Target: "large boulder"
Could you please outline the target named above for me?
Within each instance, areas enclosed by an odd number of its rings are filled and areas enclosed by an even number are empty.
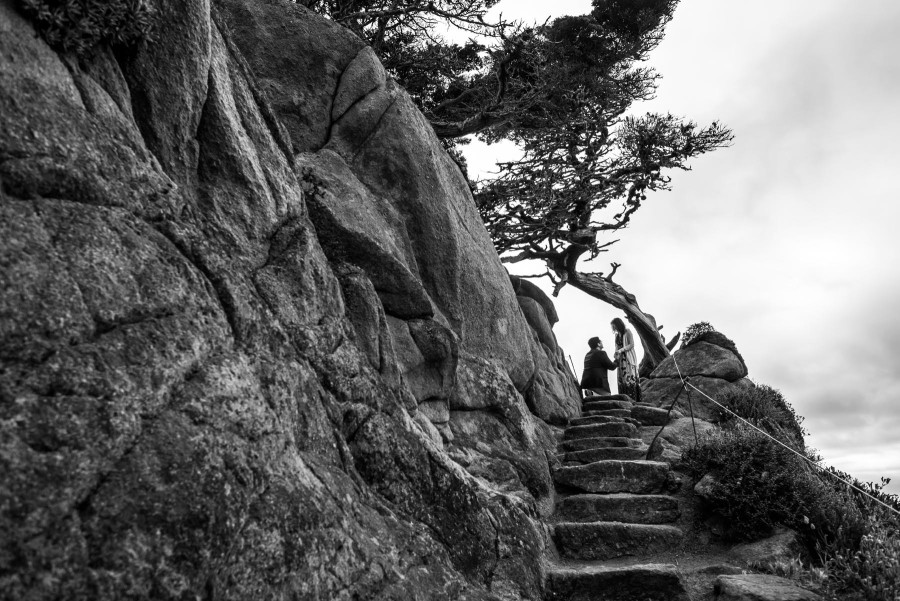
[[[551,499],[546,454],[553,446],[552,430],[530,412],[524,395],[543,390],[542,418],[577,413],[577,392],[566,386],[558,352],[544,346],[529,325],[474,206],[467,184],[405,92],[395,86],[357,36],[287,0],[219,0],[190,3],[156,0],[158,39],[118,53],[102,48],[80,60],[58,56],[14,9],[12,0],[0,2],[0,393],[0,599],[65,599],[419,598],[446,599],[540,598],[544,537],[535,519]],[[433,424],[456,436],[448,455]]]
[[[514,291],[517,296],[529,298],[540,304],[544,311],[548,322],[552,326],[559,321],[559,317],[552,299],[540,288],[528,279],[510,275],[510,280],[513,286]]]
[[[677,351],[662,361],[651,374],[650,378],[658,378],[663,377],[674,378],[679,376],[679,372],[684,375],[699,376],[722,379],[731,382],[739,379],[747,375],[746,368],[740,359],[732,352],[722,347],[705,342],[698,342]]]
[[[535,333],[540,343],[550,350],[550,354],[555,356],[558,347],[557,342],[550,323],[543,308],[538,302],[531,298],[522,296],[517,296],[517,301],[528,324]]]
[[[714,401],[720,401],[724,396],[753,386],[752,382],[746,378],[748,370],[734,343],[720,332],[712,331],[702,335],[677,351],[660,363],[647,378],[642,379],[642,400],[658,407],[669,407],[678,397],[677,409],[685,415],[691,415],[709,421],[718,421],[720,414],[719,408]],[[691,387],[689,400],[683,384],[682,377],[702,392]]]

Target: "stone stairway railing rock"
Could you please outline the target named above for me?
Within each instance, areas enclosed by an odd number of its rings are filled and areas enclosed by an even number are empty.
[[[678,522],[685,519],[675,494],[682,485],[667,461],[647,461],[648,442],[663,426],[684,430],[683,415],[646,404],[634,403],[625,395],[589,396],[583,403],[583,416],[570,419],[559,444],[559,465],[553,473],[559,499],[550,526],[557,557],[551,561],[545,580],[545,598],[554,601],[687,601],[697,598],[736,601],[782,601],[786,600],[811,601],[821,598],[785,579],[756,574],[743,574],[741,569],[723,562],[722,554],[693,558]]]
[[[633,403],[627,396],[612,395],[603,397],[588,397],[583,404],[583,416],[570,420],[559,446],[560,465],[553,475],[561,498],[553,517],[552,538],[560,559],[549,569],[546,583],[548,599],[560,600],[643,601],[685,601],[687,594],[674,565],[652,562],[652,556],[674,549],[682,540],[682,531],[672,523],[679,517],[678,501],[667,493],[675,483],[668,463],[645,460],[647,446],[642,439],[641,426],[663,424],[666,412]]]

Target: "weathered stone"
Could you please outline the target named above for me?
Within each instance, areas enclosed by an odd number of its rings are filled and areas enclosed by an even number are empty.
[[[638,421],[629,417],[625,417],[606,415],[587,415],[587,416],[569,419],[569,426],[580,426],[593,424],[612,423],[629,423],[638,426],[642,425]]]
[[[630,410],[634,404],[629,401],[621,400],[593,400],[593,397],[587,397],[583,404],[583,409],[585,412],[592,411],[603,411],[621,409]]]
[[[53,50],[43,43],[9,0],[4,0],[0,5],[0,152],[0,179],[7,194],[23,200],[39,197],[62,199],[96,206],[121,207],[153,218],[176,214],[183,205],[180,195],[173,193],[175,185],[137,135],[137,127],[121,112],[105,119],[91,114],[86,107],[80,91],[68,69]]]
[[[604,494],[581,494],[567,497],[560,501],[557,507],[557,518],[563,521],[578,522],[608,521],[629,523],[658,524],[673,522],[680,516],[678,501],[672,497],[661,495]]]
[[[510,279],[513,286],[514,291],[517,296],[530,298],[538,302],[543,309],[547,320],[551,326],[559,321],[558,315],[554,303],[546,293],[535,284],[526,278],[510,275]]]
[[[621,460],[646,459],[647,449],[639,447],[606,447],[604,448],[597,448],[578,451],[572,451],[565,453],[562,460],[567,463],[590,463],[603,460]]]
[[[633,424],[624,422],[620,423],[612,423],[603,423],[572,426],[568,427],[565,432],[565,439],[568,440],[582,438],[611,437],[640,438],[640,430]]]
[[[679,374],[692,377],[699,376],[735,381],[747,375],[747,369],[739,358],[732,352],[722,347],[705,342],[697,342],[676,351],[672,355],[663,360],[650,375],[650,379],[663,377],[670,378],[678,378]]]
[[[700,419],[685,417],[671,421],[665,426],[645,428],[642,433],[645,442],[649,443],[653,436],[662,429],[659,438],[682,451],[695,445],[696,440],[703,441],[716,429],[715,425]]]
[[[635,565],[612,567],[593,564],[588,566],[554,568],[548,571],[547,579],[548,599],[553,601],[631,601],[638,599],[645,601],[687,601],[689,596],[680,578],[678,567],[674,565],[660,564]]]
[[[666,409],[637,405],[631,408],[631,416],[643,425],[647,426],[654,425],[661,426],[669,423],[671,416]]]
[[[546,432],[532,430],[531,438],[524,438],[518,430],[497,413],[481,411],[451,411],[449,425],[453,435],[453,442],[450,448],[454,459],[466,468],[469,473],[486,480],[494,487],[509,493],[525,493],[531,496],[549,513],[552,506],[552,481],[544,449],[552,443],[552,437]]]
[[[365,46],[357,54],[341,75],[331,108],[331,122],[336,122],[355,104],[377,89],[386,87],[387,81],[387,74],[371,47]]]
[[[607,410],[587,410],[582,413],[586,417],[602,416],[609,417],[619,417],[627,419],[631,418],[631,409],[611,409]]]
[[[675,399],[682,387],[682,383],[679,378],[649,378],[642,386],[642,398],[656,406],[667,409]],[[695,390],[690,388],[691,395],[689,400],[686,392],[682,392],[676,405],[676,409],[686,416],[690,416],[692,410],[694,416],[708,421],[719,421],[719,408]],[[723,379],[700,376],[691,377],[691,384],[720,403],[726,394],[737,391],[746,386],[744,378],[733,383]]]
[[[418,320],[404,321],[387,315],[386,319],[391,335],[392,343],[404,380],[415,398],[420,402],[430,399],[447,399],[455,383],[455,376],[458,353],[454,334],[433,320]]]
[[[556,483],[593,493],[611,493],[624,492],[640,494],[650,494],[664,491],[669,470],[666,463],[647,461],[624,461],[606,460],[578,466],[562,466],[553,473]]]
[[[564,522],[555,524],[553,528],[553,540],[562,557],[574,559],[601,560],[627,556],[646,556],[670,550],[681,541],[682,533],[680,529],[669,525],[620,523],[616,522]]]
[[[639,448],[645,444],[639,439],[620,437],[596,437],[592,438],[584,438],[568,440],[563,440],[560,444],[560,448],[565,451],[576,451],[600,448],[620,447]]]
[[[649,451],[647,459],[657,461],[663,461],[675,467],[681,466],[682,458],[682,449],[672,444],[666,440],[660,437],[653,443],[653,447]],[[659,427],[649,427],[644,430],[654,430],[649,436],[644,436],[645,440],[650,443],[655,435]]]
[[[718,486],[718,480],[711,474],[706,474],[694,485],[694,493],[701,497],[708,500],[714,498],[715,492]]]
[[[497,362],[506,369],[517,389],[524,392],[534,375],[535,367],[532,355],[532,332],[520,310],[505,270],[500,263],[486,230],[482,226],[472,227],[480,219],[466,181],[452,159],[446,154],[428,122],[415,107],[405,92],[400,91],[380,117],[380,124],[354,152],[348,152],[343,146],[335,148],[371,194],[393,203],[405,223],[420,280],[432,301],[459,338],[461,350]]]
[[[443,448],[443,440],[440,433],[430,419],[423,414],[417,411],[413,417],[415,423],[428,438],[433,443],[439,448]]]
[[[740,563],[762,565],[779,562],[796,558],[801,552],[802,546],[795,531],[782,528],[777,531],[771,536],[762,540],[737,545],[731,548],[728,552],[729,557]]]
[[[539,341],[551,350],[551,356],[555,356],[557,349],[557,342],[550,323],[547,318],[546,314],[539,302],[531,298],[523,296],[517,296],[517,301],[528,324],[536,334]]]
[[[293,150],[298,153],[319,149],[327,142],[335,96],[344,73],[365,46],[361,39],[333,22],[327,22],[298,4],[268,0],[260,2],[247,2],[243,0],[216,0],[215,5],[258,83],[260,90],[288,132]],[[359,72],[354,79],[376,78]]]
[[[724,575],[717,578],[715,586],[715,601],[820,601],[822,597],[798,586],[791,580],[771,575],[759,574],[744,574],[740,575]]]
[[[561,368],[553,360],[552,353],[548,351],[544,345],[537,341],[537,336],[533,333],[533,342],[536,373],[529,387],[525,392],[525,398],[529,408],[533,413],[548,423],[561,426],[565,425],[570,418],[579,415],[580,395],[574,378],[565,363]]]
[[[418,406],[418,411],[434,424],[444,424],[450,422],[450,414],[448,404],[446,400],[427,400],[422,402]]]
[[[341,264],[336,270],[345,302],[347,318],[353,326],[356,336],[356,344],[368,359],[370,365],[382,374],[385,380],[396,388],[400,388],[400,370],[383,308],[371,282],[362,270]],[[405,406],[409,409],[414,409],[416,405],[416,398],[411,394],[406,397]]]
[[[398,376],[402,364],[429,372],[418,382],[420,401],[453,395],[458,348],[501,369],[521,394],[535,381],[535,355],[546,355],[526,323],[461,174],[407,97],[388,83],[357,36],[293,3],[276,0],[218,0],[182,6],[171,0],[154,1],[161,18],[157,41],[130,50],[62,61],[6,0],[0,2],[0,456],[0,596],[12,599],[314,598],[451,599],[540,598],[543,535],[533,519],[550,495],[546,451],[553,447],[549,429],[522,410],[521,396],[507,395],[484,423],[442,433],[460,443],[466,428],[486,438],[482,458],[501,459],[515,475],[507,486],[466,471],[441,449],[441,433],[412,406]],[[356,200],[383,203],[354,214],[384,216],[395,246],[358,224],[337,224],[383,255],[393,272],[383,278],[325,234],[334,209]],[[301,176],[314,163],[334,200],[327,213]],[[383,311],[393,303],[407,320],[389,329]],[[473,398],[494,393],[471,380],[466,386]],[[339,160],[322,149],[336,135]],[[555,355],[547,373],[563,377]]]
[[[311,218],[323,243],[323,247],[330,260],[337,262],[345,261],[358,266],[368,275],[389,314],[402,319],[429,317],[434,314],[430,299],[418,277],[410,240],[405,234],[402,217],[392,204],[370,193],[358,179],[340,156],[327,150],[316,154],[302,154],[297,159],[297,166],[303,180]]]

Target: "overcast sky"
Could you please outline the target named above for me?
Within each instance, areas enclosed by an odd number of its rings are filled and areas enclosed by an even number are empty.
[[[651,62],[663,75],[657,100],[636,108],[678,114],[705,124],[718,118],[735,131],[735,145],[694,161],[692,172],[675,174],[673,192],[651,195],[614,248],[587,268],[605,272],[610,261],[623,263],[616,278],[672,334],[699,320],[707,321],[736,341],[755,381],[779,388],[807,422],[808,442],[833,465],[869,482],[885,475],[894,479],[888,490],[900,493],[900,234],[900,205],[896,188],[900,165],[900,7],[898,0],[757,0],[751,3],[716,0],[683,0]],[[610,345],[609,322],[618,312],[574,289],[564,289],[557,301],[561,321],[555,328],[561,343],[577,362],[586,350],[585,340],[596,333]],[[506,16],[543,21],[549,14],[584,14],[590,10],[590,1],[504,0],[499,7]],[[466,151],[472,174],[489,172],[497,159],[509,156],[510,146],[474,144]],[[524,271],[543,271],[538,265]]]

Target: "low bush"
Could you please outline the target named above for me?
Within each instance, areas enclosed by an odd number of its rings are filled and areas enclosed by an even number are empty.
[[[804,438],[807,433],[802,427],[803,417],[799,416],[778,390],[766,385],[757,385],[751,388],[743,388],[724,394],[720,401],[730,411],[797,450],[802,451],[804,447]],[[719,409],[719,423],[725,427],[730,426],[737,419],[729,412]]]
[[[723,518],[727,525],[726,537],[733,540],[754,540],[770,534],[777,525],[783,524],[804,534],[808,547],[815,548],[815,530],[820,527],[817,517],[822,508],[821,499],[815,498],[815,479],[802,459],[758,433],[744,426],[736,425],[708,438],[699,445],[685,451],[683,458],[688,473],[696,480],[710,473],[716,481],[707,500],[711,512]]]
[[[704,321],[692,324],[686,328],[681,338],[681,348],[684,348],[697,341],[697,338],[702,335],[716,331],[714,327],[709,323]]]
[[[828,598],[855,601],[900,601],[900,519],[897,514],[849,487],[832,475],[853,484],[894,509],[900,510],[900,498],[883,492],[886,479],[880,485],[864,484],[840,471],[829,468],[830,475],[812,467],[809,463],[761,434],[735,420],[721,431],[686,451],[683,456],[685,468],[695,481],[710,473],[715,481],[706,494],[706,510],[725,519],[726,527],[725,536],[733,540],[755,540],[767,535],[780,524],[798,531],[811,558],[824,568],[827,575],[819,575],[812,580],[824,582]],[[802,580],[822,569],[810,567],[803,570]]]
[[[830,581],[828,588],[835,598],[864,601],[900,601],[900,535],[898,531],[896,518],[892,519],[884,515],[871,514],[867,521],[867,531],[862,537],[858,548],[829,549],[824,557]]]
[[[84,55],[100,44],[109,44],[115,46],[130,45],[151,36],[154,12],[146,0],[17,0],[18,7],[25,16],[31,19],[37,31],[48,44],[58,50]]]

